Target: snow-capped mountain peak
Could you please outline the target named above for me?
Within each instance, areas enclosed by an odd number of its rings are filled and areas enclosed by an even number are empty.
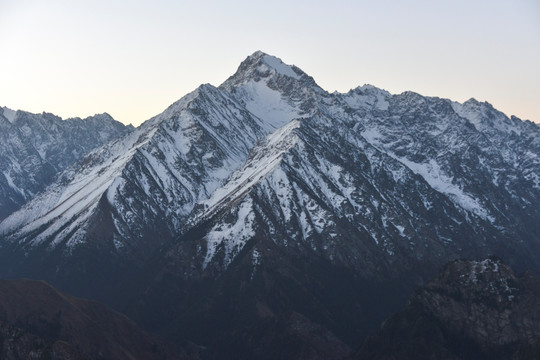
[[[247,110],[260,119],[263,127],[267,132],[271,132],[285,125],[294,119],[312,116],[318,110],[316,105],[320,98],[329,95],[317,85],[313,79],[297,67],[293,65],[288,65],[283,62],[279,58],[257,51],[242,62],[235,74],[225,81],[219,88],[228,92],[245,106]]]
[[[381,110],[387,110],[389,105],[388,98],[390,98],[391,94],[384,90],[378,88],[372,85],[366,84],[358,87],[349,91],[348,93],[344,94],[343,98],[348,105],[353,109],[366,108],[371,108]]]
[[[316,85],[313,79],[296,66],[286,64],[280,59],[274,56],[269,55],[261,51],[258,51],[247,57],[240,65],[235,73],[220,86],[231,91],[234,87],[238,87],[248,82],[253,81],[257,82],[262,80],[266,83],[270,83],[271,87],[273,82],[281,82],[290,83],[291,80],[300,81],[310,85]],[[287,78],[290,80],[284,80],[281,78]]]
[[[453,109],[462,117],[466,119],[479,131],[485,131],[489,132],[498,131],[504,133],[510,134],[513,132],[520,136],[521,134],[522,121],[510,118],[501,112],[497,110],[488,102],[480,102],[473,97],[462,104],[456,102],[452,102]]]

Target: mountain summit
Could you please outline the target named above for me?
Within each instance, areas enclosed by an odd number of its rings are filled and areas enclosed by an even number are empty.
[[[309,78],[302,70],[295,66],[291,66],[284,63],[279,58],[257,51],[241,63],[236,73],[227,80],[221,87],[231,87],[240,85],[252,80],[266,79],[272,76],[283,76],[298,80],[302,78]]]
[[[346,355],[366,334],[370,333],[389,312],[398,309],[416,286],[433,276],[441,265],[455,258],[497,255],[513,266],[539,270],[540,238],[540,127],[502,114],[488,104],[471,100],[463,104],[410,92],[394,95],[368,84],[345,93],[328,93],[300,69],[258,51],[242,62],[236,73],[218,87],[204,84],[135,130],[96,149],[58,176],[58,180],[19,210],[0,223],[0,275],[42,278],[67,291],[101,300],[133,315],[139,322],[177,342],[188,341],[207,347],[210,357],[228,353],[234,358],[272,358],[267,351],[288,344],[287,358],[335,358]]]

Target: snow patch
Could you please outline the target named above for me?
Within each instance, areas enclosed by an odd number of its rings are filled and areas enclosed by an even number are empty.
[[[273,190],[278,199],[281,211],[283,215],[285,222],[287,223],[291,220],[292,214],[292,208],[291,210],[292,203],[292,186],[289,181],[288,177],[281,167],[277,167],[272,173],[267,181],[270,186]]]
[[[262,120],[262,125],[268,133],[281,127],[288,123],[293,119],[301,117],[298,110],[283,99],[281,93],[268,87],[265,81],[254,82],[256,81],[250,81],[238,89],[239,96],[244,100],[246,109],[257,117]]]
[[[259,265],[260,264],[261,256],[260,252],[258,252],[255,248],[252,253],[252,264],[254,267]]]
[[[113,238],[113,243],[116,249],[119,250],[124,247],[124,246],[123,242],[119,239],[118,240],[116,233]]]
[[[453,178],[446,175],[441,167],[434,159],[430,159],[428,163],[418,163],[411,161],[404,157],[399,157],[389,151],[383,151],[388,155],[404,165],[416,174],[422,176],[427,183],[435,190],[448,196],[452,201],[460,206],[464,209],[473,213],[486,220],[493,222],[496,220],[481,205],[479,201],[463,191],[458,185],[453,183]],[[382,145],[379,140],[383,136],[375,129],[365,129],[361,135],[376,148],[381,149]],[[429,204],[425,204],[427,209]]]
[[[113,205],[117,191],[119,187],[123,187],[125,183],[125,181],[122,177],[118,176],[117,176],[109,187],[107,191],[107,197],[109,204]]]
[[[9,187],[10,187],[14,190],[20,194],[26,199],[27,195],[26,193],[25,195],[24,189],[19,188],[14,182],[11,176],[9,171],[5,172],[3,172],[3,174],[7,182]]]
[[[446,175],[435,160],[431,158],[428,163],[416,163],[404,158],[394,157],[399,161],[410,169],[415,173],[423,177],[433,189],[446,195],[452,200],[466,210],[475,214],[486,220],[493,222],[496,220],[493,217],[489,215],[488,211],[482,207],[478,200],[467,194],[457,185],[453,183],[453,178]]]
[[[288,65],[283,63],[280,59],[273,56],[267,55],[266,54],[263,58],[263,62],[267,65],[274,69],[279,73],[286,76],[291,77],[295,79],[299,79],[300,77],[292,68],[292,67]]]
[[[3,112],[3,116],[11,123],[14,123],[16,116],[16,111],[10,109],[6,107],[2,107]]]
[[[257,269],[260,264],[261,260],[261,253],[255,249],[252,252],[252,265],[253,267],[252,272],[250,278],[252,281],[256,273]]]
[[[389,109],[389,103],[386,99],[391,95],[385,91],[381,90],[370,85],[364,85],[346,94],[344,97],[345,102],[353,109],[370,108],[375,108],[383,111]]]
[[[405,227],[403,226],[394,224],[395,227],[399,232],[401,236],[405,237]]]
[[[228,223],[219,223],[215,225],[205,237],[207,244],[207,252],[203,264],[203,269],[206,268],[217,252],[220,245],[224,245],[224,262],[225,268],[229,264],[245,245],[247,241],[255,235],[253,224],[255,217],[252,200],[249,198],[239,206],[236,216],[236,222],[232,224]]]

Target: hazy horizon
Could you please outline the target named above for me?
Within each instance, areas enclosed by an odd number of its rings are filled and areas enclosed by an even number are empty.
[[[407,91],[464,102],[470,98],[488,102],[503,113],[540,123],[540,4],[533,0],[456,2],[442,4],[417,0],[405,4],[395,1],[366,2],[338,1],[332,3],[299,1],[260,3],[234,1],[224,4],[212,1],[193,3],[182,1],[96,1],[91,3],[57,0],[45,2],[3,0],[0,4],[0,45],[4,52],[0,60],[0,106],[38,113],[45,111],[64,117],[84,117],[105,112],[122,122],[137,125],[164,110],[167,106],[206,82],[217,86],[235,72],[241,61],[257,50],[279,57],[286,63],[297,65],[326,90],[344,92],[361,85],[370,84],[395,94]]]

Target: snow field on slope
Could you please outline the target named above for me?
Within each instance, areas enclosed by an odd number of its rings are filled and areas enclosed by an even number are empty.
[[[292,68],[292,67],[284,63],[279,59],[273,56],[267,55],[266,54],[263,58],[264,63],[274,69],[279,73],[286,76],[291,77],[295,79],[300,79],[300,77]]]
[[[2,107],[3,111],[3,116],[11,123],[13,123],[15,120],[16,115],[16,111],[13,110],[6,107]]]
[[[296,144],[297,139],[293,132],[299,125],[299,121],[292,121],[268,136],[264,144],[255,148],[252,156],[242,168],[233,173],[225,185],[214,191],[208,200],[201,202],[207,210],[203,216],[204,217],[217,209],[219,205],[227,201],[231,201],[243,194],[263,177],[273,170],[279,163],[282,157],[283,153]]]
[[[86,218],[80,215],[89,215],[88,209],[97,203],[103,194],[109,187],[135,152],[134,144],[139,140],[140,136],[139,132],[135,131],[123,138],[95,151],[88,155],[87,159],[101,159],[105,157],[105,161],[75,174],[74,168],[67,170],[63,177],[69,179],[67,184],[54,184],[28,204],[0,223],[0,233],[7,233],[13,231],[22,226],[16,234],[26,234],[35,230],[46,224],[54,221],[53,225],[43,233],[43,236],[36,237],[34,244],[38,243],[55,232],[64,225],[74,220],[82,223]]]
[[[238,207],[236,218],[236,222],[232,224],[219,222],[209,231],[205,237],[207,245],[207,252],[203,264],[203,269],[206,268],[217,252],[220,245],[224,245],[224,259],[226,267],[242,249],[247,241],[255,235],[253,224],[255,217],[253,210],[253,204],[251,198],[247,197]]]
[[[520,136],[523,132],[519,127],[503,114],[499,112],[496,112],[497,117],[493,118],[485,113],[489,105],[480,103],[476,104],[470,102],[466,102],[462,104],[457,102],[451,102],[451,106],[458,115],[468,120],[478,131],[482,132],[491,126],[498,131],[509,134],[513,132]],[[486,120],[492,123],[489,125],[485,124]]]
[[[264,81],[255,82],[251,81],[241,87],[238,91],[239,96],[244,100],[246,109],[260,119],[263,119],[263,125],[266,131],[270,132],[280,128],[288,123],[292,120],[300,117],[299,110],[287,103],[282,97],[281,93],[275,90],[270,89]]]
[[[477,215],[482,218],[493,222],[494,218],[490,216],[487,210],[483,208],[478,200],[466,193],[457,185],[453,183],[453,178],[446,175],[439,165],[433,158],[427,163],[416,163],[411,161],[404,157],[398,157],[390,151],[384,151],[390,156],[404,165],[416,174],[421,176],[433,189],[449,197],[455,203],[464,209]],[[378,141],[382,136],[378,130],[374,129],[367,129],[360,134],[377,149],[385,146]]]

